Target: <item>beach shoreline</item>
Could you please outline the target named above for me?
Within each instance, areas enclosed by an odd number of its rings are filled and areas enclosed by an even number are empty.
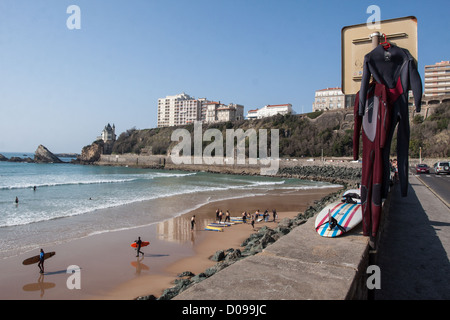
[[[0,261],[2,272],[0,279],[2,286],[1,299],[111,299],[128,300],[147,295],[160,296],[164,289],[170,288],[179,273],[189,271],[198,274],[216,263],[208,258],[218,250],[225,250],[229,248],[240,248],[241,243],[251,234],[264,225],[274,229],[276,225],[269,217],[269,222],[257,223],[253,231],[250,224],[229,226],[222,232],[203,231],[204,227],[215,220],[215,211],[218,207],[224,211],[230,210],[232,216],[240,216],[244,210],[251,213],[258,209],[262,212],[267,209],[271,213],[272,209],[277,209],[278,221],[286,217],[291,218],[302,212],[315,201],[339,189],[334,187],[305,190],[273,190],[264,195],[244,198],[222,200],[206,204],[192,211],[160,223],[148,226],[99,234],[57,245],[51,248],[44,248],[45,251],[57,251],[56,256],[46,261],[46,274],[39,276],[37,266],[22,266],[21,261],[33,254],[23,254]],[[67,285],[72,274],[67,273],[68,266],[79,266],[81,289],[68,289]],[[142,248],[145,257],[136,258],[135,253],[130,245],[138,236],[151,242],[150,246]],[[190,231],[190,219],[195,213],[197,222],[194,231]]]

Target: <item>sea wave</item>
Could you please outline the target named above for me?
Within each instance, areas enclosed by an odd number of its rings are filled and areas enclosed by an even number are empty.
[[[27,189],[31,189],[35,187],[37,188],[52,187],[71,185],[88,185],[118,183],[131,182],[137,180],[133,178],[129,178],[127,179],[115,179],[93,180],[88,180],[68,181],[60,182],[38,183],[35,184],[31,183],[18,184],[9,186],[0,186],[0,190],[4,190]]]
[[[76,185],[88,185],[107,184],[124,183],[137,181],[142,180],[151,180],[157,178],[174,178],[190,176],[197,174],[195,173],[164,173],[156,172],[158,173],[135,175],[129,177],[121,178],[108,178],[91,180],[83,179],[84,178],[62,181],[58,181],[41,183],[25,182],[24,183],[18,182],[14,183],[10,185],[0,185],[0,190],[32,189],[33,187],[39,188],[54,187]]]
[[[187,173],[172,173],[158,172],[154,174],[156,175],[154,176],[159,177],[181,177],[192,176],[197,174],[197,172]]]

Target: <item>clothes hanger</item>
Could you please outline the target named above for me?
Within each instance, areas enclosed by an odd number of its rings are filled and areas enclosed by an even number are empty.
[[[384,33],[381,35],[384,37],[385,41],[380,43],[380,45],[382,45],[385,50],[386,50],[391,47],[391,45],[387,40],[386,34]]]

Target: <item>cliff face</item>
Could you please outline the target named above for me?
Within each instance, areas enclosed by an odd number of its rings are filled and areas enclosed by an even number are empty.
[[[39,146],[35,152],[34,161],[37,163],[64,163],[60,159],[51,152],[44,146],[43,145],[39,145]]]
[[[82,163],[92,163],[100,160],[100,157],[102,153],[104,143],[102,142],[104,141],[99,140],[90,145],[86,146],[82,149],[81,155],[77,158],[78,161]]]

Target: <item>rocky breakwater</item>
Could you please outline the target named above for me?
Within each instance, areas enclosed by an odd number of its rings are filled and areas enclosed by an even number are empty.
[[[352,185],[361,181],[362,170],[360,164],[356,166],[328,164],[326,165],[316,165],[300,166],[280,168],[278,175],[280,176],[293,177],[306,180],[324,181],[332,183],[342,183]]]
[[[44,146],[43,145],[39,145],[36,151],[35,150],[34,162],[39,163],[63,163],[63,161],[61,160]]]

